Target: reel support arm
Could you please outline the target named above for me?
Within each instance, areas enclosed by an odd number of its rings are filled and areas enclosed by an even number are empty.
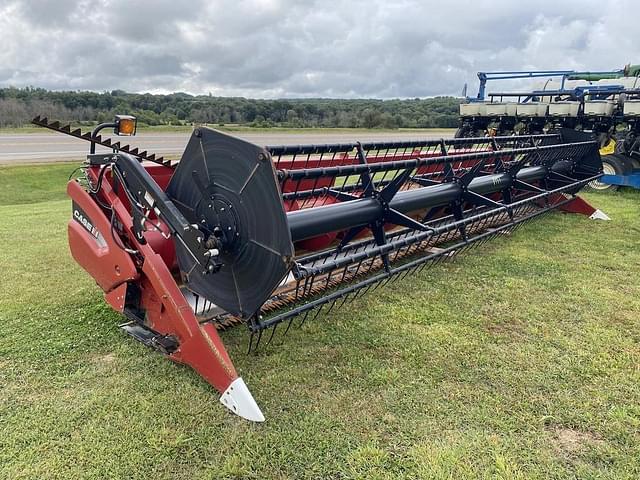
[[[184,216],[138,161],[130,155],[122,153],[114,154],[113,170],[126,191],[131,204],[131,213],[134,219],[133,228],[139,242],[145,243],[144,233],[151,228],[162,232],[161,225],[153,223],[149,216],[152,212],[167,225],[170,234],[180,242],[183,247],[200,267],[204,275],[212,274],[218,271],[221,266],[217,260],[219,252],[217,239],[212,235],[207,238],[197,225],[190,224]]]

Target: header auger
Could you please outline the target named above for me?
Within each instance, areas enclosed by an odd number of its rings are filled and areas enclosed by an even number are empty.
[[[244,322],[250,330],[249,350],[272,340],[278,327],[285,334],[294,323],[301,324],[383,285],[450,258],[555,209],[603,216],[575,195],[584,185],[603,175],[597,142],[576,137],[576,133],[444,140],[262,147],[209,128],[196,128],[179,163],[134,154],[131,148],[96,138],[38,117],[33,123],[112,147],[111,153],[88,154],[81,178],[69,182],[68,192],[74,204],[68,228],[72,256],[97,281],[110,305],[130,320],[122,327],[135,338],[167,355],[172,360],[190,365],[222,394],[221,402],[237,415],[259,422],[265,419],[228,356],[217,330]]]

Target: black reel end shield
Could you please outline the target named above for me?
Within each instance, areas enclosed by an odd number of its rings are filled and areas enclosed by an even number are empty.
[[[217,253],[215,268],[203,269],[180,242],[176,242],[177,259],[187,287],[233,315],[246,319],[255,314],[287,275],[293,263],[294,249],[273,165],[269,153],[262,148],[238,138],[210,129],[201,127],[195,130],[171,179],[166,192],[189,222],[204,232],[204,242],[211,251]]]

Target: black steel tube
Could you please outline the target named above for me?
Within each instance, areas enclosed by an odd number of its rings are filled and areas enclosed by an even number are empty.
[[[337,143],[335,144],[301,145],[274,145],[265,147],[272,156],[287,155],[312,154],[344,152],[350,152],[356,148],[357,143]],[[538,134],[536,135],[510,136],[500,136],[489,138],[485,137],[445,139],[445,145],[449,147],[464,146],[474,144],[485,144],[492,143],[493,139],[499,145],[525,141],[529,141],[532,145],[537,140],[559,141],[561,137],[557,134]],[[435,147],[440,147],[442,139],[434,139],[430,140],[415,140],[388,142],[361,142],[362,149],[366,151],[373,150],[382,150],[402,148]]]
[[[94,140],[97,136],[98,133],[105,128],[114,128],[118,125],[114,122],[108,122],[97,125],[91,133],[91,137],[90,154],[95,154],[96,144]]]
[[[305,209],[287,213],[287,218],[293,242],[321,235],[329,232],[342,230],[369,223],[382,215],[382,206],[378,201],[372,198],[363,198],[356,200],[332,204],[314,208]]]
[[[356,200],[289,212],[287,218],[293,242],[318,236],[327,233],[369,224],[382,217],[382,206],[376,198],[364,198]],[[458,183],[453,182],[398,192],[389,204],[390,208],[406,213],[434,207],[445,206],[462,197],[463,189]],[[470,183],[468,189],[476,193],[484,195],[501,191],[511,186],[512,180],[508,174],[501,173],[474,178]],[[521,169],[515,178],[528,183],[545,178],[549,172],[548,167],[540,165]],[[561,173],[568,173],[570,168],[570,162],[557,162],[551,170]]]
[[[390,203],[390,207],[403,213],[407,213],[418,210],[441,204],[446,205],[461,197],[462,189],[457,183],[446,183],[443,184],[408,190],[400,192],[394,197]]]

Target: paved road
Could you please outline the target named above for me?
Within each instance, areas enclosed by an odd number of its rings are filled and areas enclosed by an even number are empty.
[[[88,142],[54,132],[46,133],[0,135],[0,164],[37,163],[71,160],[82,160],[88,151]],[[236,135],[261,145],[304,144],[317,144],[362,141],[387,141],[434,138],[439,138],[443,135],[421,135],[415,132],[401,132],[388,132],[290,133],[266,132],[234,133]],[[177,157],[182,153],[190,135],[186,132],[182,133],[169,132],[165,133],[153,132],[155,133],[142,133],[129,139],[122,137],[123,143],[127,143],[160,155],[169,155]]]

